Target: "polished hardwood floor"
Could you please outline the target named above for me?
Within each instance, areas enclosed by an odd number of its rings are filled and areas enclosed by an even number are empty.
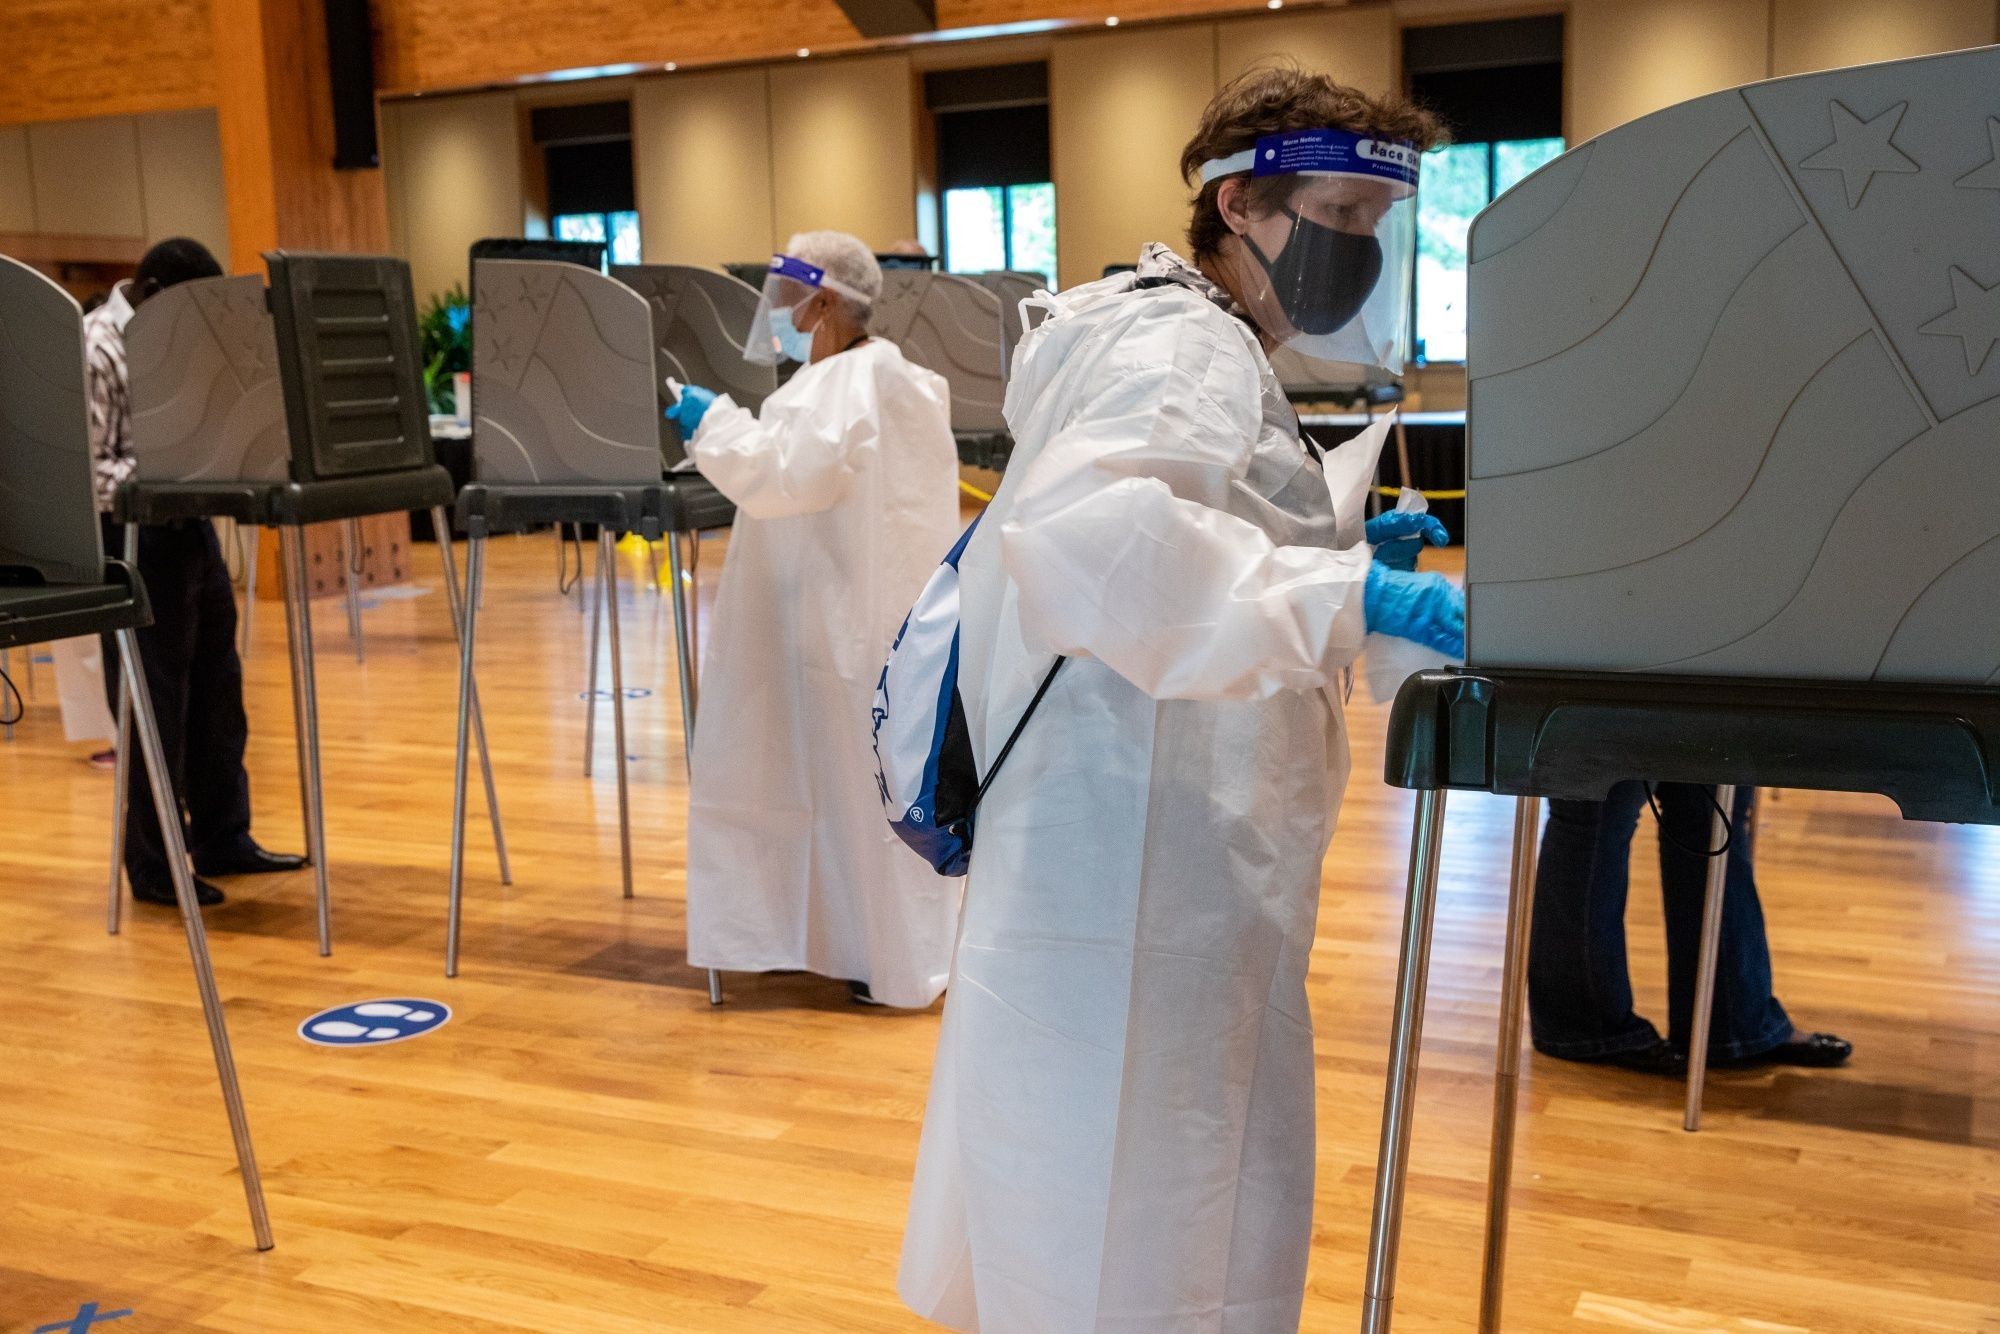
[[[731,976],[719,1011],[682,957],[683,772],[668,611],[634,550],[622,559],[630,716],[638,897],[621,899],[609,715],[599,728],[595,779],[582,776],[585,617],[558,589],[547,535],[495,541],[481,641],[482,679],[516,884],[501,888],[475,796],[463,976],[441,976],[456,664],[432,547],[415,551],[419,595],[371,598],[365,665],[353,660],[337,601],[316,605],[334,895],[335,955],[314,954],[310,874],[230,884],[231,901],[207,918],[278,1236],[274,1252],[253,1251],[181,936],[170,912],[139,906],[115,939],[102,924],[110,780],[61,739],[49,668],[0,768],[0,1332],[66,1321],[86,1303],[135,1312],[108,1328],[142,1331],[891,1331],[924,1327],[897,1304],[892,1281],[937,1018],[854,1008],[836,983]],[[1511,1330],[2000,1331],[2000,832],[1903,824],[1880,799],[1786,792],[1765,804],[1760,866],[1781,995],[1799,1022],[1853,1037],[1858,1057],[1839,1073],[1716,1073],[1702,1134],[1679,1130],[1679,1085],[1533,1058],[1525,1072],[1506,1327]],[[1326,871],[1311,992],[1319,1039],[1319,1203],[1305,1330],[1356,1327],[1412,799],[1379,782],[1383,708],[1356,698],[1354,780]],[[1510,801],[1452,798],[1399,1295],[1399,1330],[1468,1330],[1475,1322]],[[261,604],[247,668],[258,833],[272,847],[300,846],[282,615]],[[364,1052],[311,1047],[295,1032],[319,1008],[385,995],[444,1000],[455,1018],[423,1039]],[[1633,969],[1644,1013],[1663,1011],[1662,954],[1649,831],[1634,862]]]

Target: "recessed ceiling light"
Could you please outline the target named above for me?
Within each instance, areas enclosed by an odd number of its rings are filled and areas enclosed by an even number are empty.
[[[797,57],[801,59],[808,58],[811,54],[810,48],[803,47],[798,49],[797,53]]]
[[[1105,26],[1110,27],[1117,27],[1120,21],[1117,16],[1106,17]]]
[[[665,68],[669,72],[677,71],[677,63],[671,61],[666,64]]]
[[[1279,10],[1283,8],[1284,0],[1267,0],[1267,8],[1271,10]]]

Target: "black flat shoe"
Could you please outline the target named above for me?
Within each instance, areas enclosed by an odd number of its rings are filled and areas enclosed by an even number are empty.
[[[1765,1052],[1731,1061],[1717,1063],[1732,1068],[1749,1068],[1776,1065],[1824,1069],[1837,1067],[1846,1063],[1852,1055],[1853,1046],[1851,1042],[1827,1033],[1812,1033],[1800,1041],[1786,1042]]]
[[[245,848],[212,860],[196,862],[196,870],[202,876],[226,876],[282,873],[298,871],[308,866],[308,859],[302,855],[275,853],[253,844]]]
[[[1687,1071],[1687,1057],[1665,1039],[1659,1039],[1647,1047],[1615,1053],[1591,1059],[1588,1063],[1613,1066],[1638,1073],[1673,1078],[1683,1078]]]
[[[133,886],[131,892],[134,902],[177,908],[178,904],[173,887],[169,884],[165,886]],[[193,882],[198,906],[209,907],[220,905],[227,900],[222,890],[198,878]]]
[[[850,998],[854,1003],[866,1006],[880,1007],[885,1004],[873,997],[871,989],[867,983],[851,979],[847,984],[850,992]]]

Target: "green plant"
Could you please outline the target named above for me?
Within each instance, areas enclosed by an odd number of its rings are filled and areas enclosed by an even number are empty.
[[[432,413],[449,413],[454,410],[453,375],[471,370],[472,350],[470,323],[471,307],[462,285],[456,283],[448,292],[433,295],[420,315],[419,326],[426,391]]]

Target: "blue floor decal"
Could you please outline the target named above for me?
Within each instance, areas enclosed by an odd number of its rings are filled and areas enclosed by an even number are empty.
[[[452,1016],[449,1007],[437,1001],[404,998],[385,998],[334,1007],[309,1017],[299,1027],[298,1034],[303,1040],[318,1045],[338,1047],[366,1047],[387,1045],[425,1034],[444,1024]]]

